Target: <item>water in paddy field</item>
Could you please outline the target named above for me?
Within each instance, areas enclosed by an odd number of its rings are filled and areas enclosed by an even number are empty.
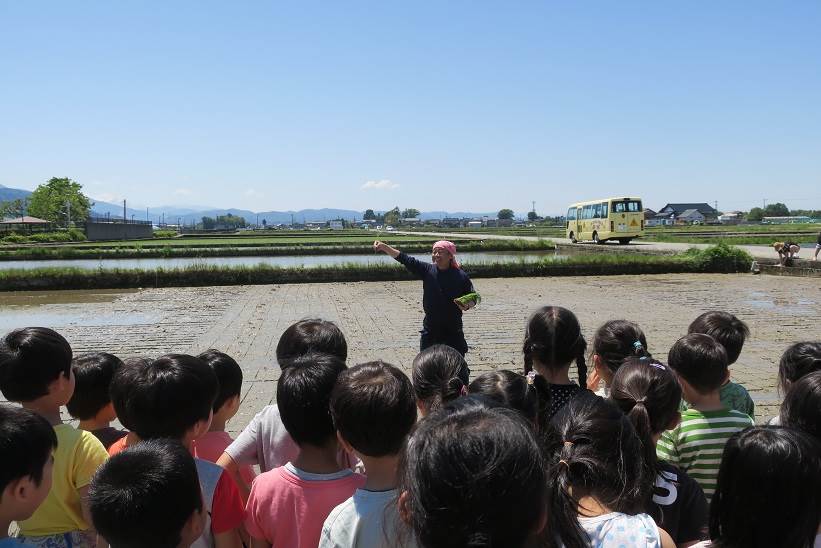
[[[386,254],[350,255],[282,256],[269,257],[265,256],[251,257],[206,257],[123,259],[79,259],[6,261],[0,262],[0,270],[13,269],[57,268],[71,267],[94,270],[101,269],[154,269],[158,268],[169,269],[208,265],[223,266],[254,266],[262,264],[283,267],[307,267],[336,266],[345,264],[368,265],[393,264],[397,262]],[[457,254],[457,258],[464,264],[477,263],[509,262],[536,262],[548,257],[556,257],[555,251],[507,252],[469,252]],[[430,262],[430,254],[411,254],[424,262]]]

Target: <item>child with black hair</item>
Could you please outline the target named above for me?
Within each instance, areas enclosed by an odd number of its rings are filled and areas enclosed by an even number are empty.
[[[181,354],[169,354],[154,360],[135,360],[129,362],[115,373],[111,386],[111,395],[119,416],[125,419],[132,431],[130,435],[134,441],[162,438],[179,440],[193,454],[195,440],[208,431],[213,413],[212,407],[218,392],[218,381],[215,373],[204,361],[193,356]],[[243,503],[235,481],[222,468],[207,460],[196,458],[195,462],[207,512],[206,522],[202,535],[194,545],[198,547],[237,548],[241,545],[240,532],[244,518]],[[115,445],[109,450],[113,456],[126,448]]]
[[[607,548],[626,546],[633,548],[676,548],[671,538],[647,513],[654,477],[643,458],[637,457],[642,454],[642,443],[629,420],[614,404],[588,392],[574,398],[554,416],[547,443],[548,463],[552,470],[548,477],[550,496],[548,507],[548,531],[557,536],[561,546],[568,548],[587,548],[591,546]]]
[[[219,388],[218,393],[213,405],[213,416],[209,430],[195,441],[195,450],[198,457],[215,463],[233,441],[232,437],[225,431],[226,423],[239,411],[243,377],[242,369],[233,358],[217,350],[211,349],[197,356],[211,367],[217,377]],[[249,464],[238,467],[239,474],[233,478],[242,482],[241,492],[247,493],[255,476],[253,469]]]
[[[422,547],[502,546],[515,548],[538,542],[546,523],[547,475],[543,451],[531,424],[516,411],[504,407],[487,408],[473,395],[450,403],[422,420],[407,442],[400,457],[399,474],[399,514],[410,530],[398,539],[397,545],[405,546],[404,537]]]
[[[0,404],[0,454],[3,460],[0,469],[0,548],[23,547],[18,539],[8,539],[8,532],[11,522],[27,520],[46,498],[52,486],[53,462],[52,454],[57,445],[57,438],[54,430],[48,421],[33,411],[6,404]]]
[[[657,458],[656,445],[663,432],[676,426],[680,419],[679,406],[682,392],[674,373],[663,364],[650,358],[631,357],[626,359],[612,379],[610,398],[626,415],[633,425],[642,443],[643,455],[654,479],[651,513],[659,526],[669,533],[679,548],[686,548],[706,538],[708,503],[699,484],[680,469]]]
[[[806,432],[821,441],[821,370],[805,375],[791,384],[790,389],[781,406],[780,419],[780,424]]]
[[[319,548],[373,548],[393,546],[399,517],[396,511],[398,454],[409,433],[416,422],[417,413],[413,388],[407,376],[398,368],[380,361],[358,365],[341,372],[331,395],[330,407],[339,442],[348,451],[357,455],[365,465],[366,483],[344,502],[332,510],[323,526],[319,544]]]
[[[779,388],[783,393],[788,394],[792,384],[807,374],[817,371],[821,371],[821,342],[815,342],[798,342],[788,347],[780,359],[778,376],[779,384]]]
[[[348,498],[366,482],[364,477],[340,465],[338,459],[339,446],[330,410],[330,397],[338,377],[346,368],[342,360],[326,354],[309,354],[295,359],[282,373],[277,383],[277,403],[282,420],[289,434],[299,447],[299,453],[293,461],[258,476],[254,482],[248,499],[246,526],[255,548],[266,547],[317,548],[323,523],[333,509]]]
[[[524,363],[524,373],[536,372],[536,376],[531,376],[540,396],[551,403],[545,420],[549,421],[552,416],[565,405],[587,385],[587,369],[584,355],[587,347],[578,319],[570,310],[556,306],[545,306],[534,312],[527,323],[523,345]],[[579,384],[570,380],[569,375],[570,366],[575,361],[577,367]]]
[[[107,461],[96,473],[89,489],[89,505],[93,521],[98,532],[112,548],[187,548],[201,536],[206,521],[196,463],[191,454],[179,441],[170,439],[154,439],[141,442],[122,451]]]
[[[419,415],[423,417],[439,408],[444,404],[467,393],[467,385],[469,377],[469,370],[463,355],[448,345],[438,344],[429,347],[422,351],[414,358],[412,366],[412,379]]]
[[[607,397],[613,377],[625,359],[632,356],[639,357],[650,357],[647,347],[646,337],[640,327],[633,322],[626,320],[611,320],[600,326],[595,333],[592,344],[593,350],[592,358],[594,369],[587,381],[587,389],[595,391],[598,395]],[[603,382],[605,386],[599,389],[599,385]]]
[[[657,454],[660,459],[676,465],[699,483],[709,502],[715,489],[715,484],[721,459],[721,452],[726,441],[732,434],[754,424],[749,415],[727,407],[721,402],[720,389],[728,376],[727,354],[723,345],[708,335],[702,334],[690,334],[678,340],[669,351],[668,364],[676,374],[682,389],[683,398],[691,407],[682,412],[681,421],[675,428],[665,431],[657,444]]]
[[[71,368],[72,352],[70,345],[61,335],[50,329],[37,326],[13,330],[0,340],[0,390],[8,400],[21,403],[23,407],[37,413],[52,425],[58,441],[54,456],[53,483],[47,497],[30,518],[19,522],[20,537],[32,544],[45,544],[56,547],[70,546],[82,548],[96,544],[96,535],[93,531],[85,499],[89,484],[95,471],[107,458],[105,448],[93,434],[62,423],[59,408],[69,402],[74,391],[75,379]]]
[[[72,367],[75,378],[75,388],[73,396],[66,405],[69,414],[80,421],[78,427],[95,435],[107,450],[114,443],[128,434],[127,431],[110,426],[111,421],[117,418],[109,392],[110,385],[114,374],[123,364],[122,360],[111,354],[102,352],[85,355],[73,358]]]
[[[294,460],[299,452],[298,446],[285,429],[277,404],[265,406],[249,423],[218,459],[217,463],[231,473],[243,490],[243,482],[237,474],[240,467],[259,465],[260,471],[264,473]],[[347,361],[347,345],[344,335],[333,322],[319,319],[304,319],[293,324],[284,331],[278,342],[276,350],[277,361],[282,372],[292,365],[294,360],[308,353],[321,353],[334,356],[343,362]],[[357,464],[343,451],[339,454],[340,462],[349,467]],[[242,494],[247,497],[247,488]]]
[[[548,423],[544,421],[549,403],[540,399],[532,378],[507,370],[500,370],[482,374],[471,382],[468,388],[469,395],[473,396],[480,395],[497,402],[504,406],[519,412],[539,431],[544,431]]]
[[[735,434],[725,444],[716,490],[710,507],[709,532],[711,540],[696,546],[718,548],[809,548],[821,545],[819,530],[819,517],[821,513],[821,442],[802,431],[776,426],[751,427]]]
[[[746,339],[750,334],[748,326],[734,315],[723,311],[708,311],[697,317],[688,328],[688,334],[699,333],[711,336],[723,346],[727,354],[728,368],[736,362],[740,354]],[[720,389],[721,402],[728,408],[736,410],[749,415],[754,421],[755,405],[747,390],[740,384],[731,381],[729,371],[727,377]]]

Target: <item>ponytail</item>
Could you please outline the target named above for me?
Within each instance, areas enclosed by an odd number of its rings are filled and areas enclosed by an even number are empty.
[[[545,432],[548,428],[551,417],[551,412],[552,396],[549,387],[548,381],[542,376],[534,372],[530,372],[527,376],[529,385],[531,383],[537,394],[538,398],[538,415],[537,422],[540,432]]]
[[[642,444],[642,451],[644,458],[645,464],[651,472],[658,472],[658,465],[655,444],[652,438],[653,434],[653,430],[649,413],[645,404],[646,396],[643,396],[634,402],[633,406],[627,413],[627,417],[633,425],[637,433]]]
[[[587,386],[587,367],[585,357],[586,347],[586,343],[580,334],[581,343],[578,347],[578,353],[575,358],[579,381],[579,385],[583,388]]]
[[[412,379],[416,399],[422,402],[428,411],[434,410],[466,393],[466,386],[460,377],[467,369],[467,365],[462,355],[454,349],[446,345],[434,345],[420,352],[413,361],[412,372]]]
[[[570,310],[556,306],[545,306],[533,313],[527,322],[522,350],[524,358],[524,374],[530,373],[533,369],[534,358],[543,367],[551,369],[558,369],[568,366],[572,361],[576,361],[580,385],[585,386],[587,382],[587,368],[584,354],[587,348],[587,343],[584,338],[577,318]]]

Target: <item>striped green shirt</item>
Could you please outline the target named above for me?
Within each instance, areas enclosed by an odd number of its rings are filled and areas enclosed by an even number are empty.
[[[715,488],[723,450],[727,440],[736,432],[753,425],[752,419],[747,415],[738,411],[728,409],[704,412],[692,408],[682,412],[680,424],[676,428],[664,432],[657,445],[657,457],[679,467],[700,484],[708,500],[712,497]]]

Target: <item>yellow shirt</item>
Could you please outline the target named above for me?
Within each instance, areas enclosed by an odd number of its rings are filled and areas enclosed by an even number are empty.
[[[88,485],[97,469],[108,457],[106,450],[100,441],[91,433],[77,429],[65,423],[54,427],[58,442],[54,455],[53,485],[44,502],[29,519],[19,522],[22,536],[41,536],[58,534],[73,531],[90,529],[90,524],[83,518],[78,490]]]

